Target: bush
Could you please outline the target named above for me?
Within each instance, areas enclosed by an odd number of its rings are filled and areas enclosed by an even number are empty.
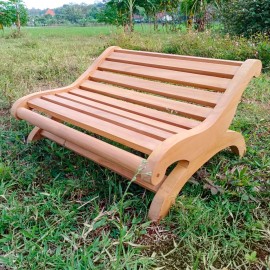
[[[14,30],[14,29],[6,35],[5,36],[6,39],[15,39],[20,38],[24,36],[24,33],[20,32],[22,31]]]
[[[250,36],[256,34],[261,33],[269,35],[270,33],[270,0],[232,0],[227,3],[224,7],[223,12],[223,22],[226,30],[230,33],[239,35]]]

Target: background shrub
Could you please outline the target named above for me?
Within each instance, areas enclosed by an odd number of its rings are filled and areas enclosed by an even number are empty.
[[[270,0],[232,0],[225,4],[223,8],[223,21],[225,29],[227,32],[235,34],[240,35],[250,36],[254,34],[261,33],[269,35],[270,33]]]

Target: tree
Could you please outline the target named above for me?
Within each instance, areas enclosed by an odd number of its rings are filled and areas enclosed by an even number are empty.
[[[223,6],[222,13],[223,21],[225,28],[225,30],[233,34],[249,36],[259,33],[270,35],[270,0],[232,0]]]
[[[196,14],[196,21],[197,27],[199,31],[203,31],[205,27],[206,20],[206,16],[209,6],[214,5],[214,3],[218,3],[226,0],[110,0],[108,1],[104,1],[106,5],[104,9],[101,13],[99,19],[100,23],[101,22],[109,23],[117,25],[123,25],[126,29],[128,24],[129,31],[133,31],[133,14],[137,13],[142,14],[143,9],[147,17],[152,19],[150,20],[154,22],[154,29],[157,30],[158,28],[158,14],[163,13],[164,15],[162,21],[166,26],[168,25],[167,16],[168,14],[171,17],[170,22],[172,29],[176,29],[176,24],[177,18],[180,22],[180,10],[182,9],[183,14],[188,13],[189,15]]]
[[[121,25],[126,29],[124,30],[128,29],[131,33],[134,29],[133,24],[133,15],[136,8],[136,5],[138,0],[111,0],[106,3],[106,5],[104,9],[101,13],[99,17],[99,21],[102,22],[109,23],[120,26]]]
[[[171,24],[174,30],[175,30],[175,13],[176,15],[179,11],[180,6],[181,2],[181,0],[160,0],[159,10],[165,14],[170,14],[172,18],[173,22],[172,20],[173,23]],[[167,20],[165,20],[165,24],[167,25]]]
[[[187,14],[185,15],[188,17],[189,17],[188,23],[189,21],[189,26],[191,26],[195,16],[196,23],[196,26],[199,32],[200,31],[204,31],[205,27],[206,19],[206,15],[207,7],[210,1],[211,0],[184,0],[181,6],[182,12]]]
[[[8,27],[15,23],[17,27],[18,32],[20,32],[21,26],[22,25],[26,24],[27,20],[27,11],[22,1],[23,0],[10,0],[8,1],[0,1],[0,24]]]
[[[133,24],[134,24],[133,20],[134,14],[146,14],[147,17],[151,18],[154,23],[154,29],[157,30],[158,26],[158,16],[157,18],[158,13],[164,12],[164,14],[171,13],[172,17],[174,17],[174,14],[178,13],[181,0],[110,0],[106,2],[106,5],[99,18],[99,20],[107,23],[111,23],[117,25],[122,25],[131,32],[133,31]]]
[[[133,15],[135,4],[135,0],[125,0],[125,4],[127,5],[129,14],[129,31],[132,32],[133,32],[134,28],[133,23]]]
[[[216,11],[220,11],[221,7],[223,6],[224,2],[226,2],[229,0],[183,0],[181,5],[181,9],[184,14],[189,18],[188,23],[189,26],[192,26],[193,21],[195,21],[195,26],[198,31],[204,31],[205,29],[206,24],[209,19],[209,17],[212,17],[213,10]]]
[[[0,24],[3,26],[11,26],[13,22],[14,16],[13,17],[14,11],[12,7],[9,2],[0,1]]]
[[[122,5],[119,4],[118,1],[111,0],[107,2],[104,8],[100,13],[98,17],[98,21],[101,22],[103,22],[107,24],[110,24],[118,26],[124,26],[126,22],[126,16],[122,14],[125,13],[122,9]]]
[[[14,8],[15,10],[16,18],[15,23],[17,27],[18,31],[19,32],[20,32],[21,26],[21,24],[26,22],[27,20],[27,12],[23,3],[22,0],[9,0],[9,1]]]
[[[87,5],[83,4],[79,5],[80,4],[67,4],[62,7],[62,8],[59,15],[62,15],[65,19],[74,24],[80,24],[85,25],[85,23],[87,15]]]
[[[97,3],[88,5],[83,3],[81,4],[76,4],[70,3],[72,4],[66,4],[61,7],[54,8],[55,16],[47,15],[46,14],[47,9],[43,10],[37,9],[30,9],[29,12],[30,21],[35,25],[42,25],[63,24],[74,24],[84,26],[91,22],[95,22],[98,20],[99,14],[105,5],[102,3]]]
[[[133,17],[134,13],[142,13],[142,9],[144,10],[147,16],[154,18],[154,25],[157,26],[156,15],[160,11],[161,4],[160,6],[161,0],[108,0],[104,9],[100,15],[99,21],[102,21],[106,23],[111,23],[117,25],[122,25],[125,29],[128,29],[131,33],[134,29],[133,23]]]
[[[161,12],[161,0],[147,0],[145,1],[141,1],[140,5],[145,9],[146,15],[150,18],[152,18],[154,25],[154,30],[157,30],[158,28],[157,17],[157,13]]]

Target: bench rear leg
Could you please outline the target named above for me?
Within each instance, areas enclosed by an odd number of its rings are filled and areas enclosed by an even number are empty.
[[[240,156],[241,157],[243,157],[246,152],[246,144],[244,138],[240,133],[233,131],[227,131],[227,135],[228,134],[233,137],[232,142],[230,148],[232,152]]]
[[[42,134],[41,136],[42,129],[38,127],[34,127],[32,131],[29,134],[27,138],[27,143],[29,143],[42,139]]]

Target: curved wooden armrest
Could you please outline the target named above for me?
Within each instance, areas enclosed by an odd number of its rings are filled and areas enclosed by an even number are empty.
[[[164,178],[167,168],[174,163],[178,161],[183,160],[189,162],[198,156],[204,153],[207,149],[211,148],[215,144],[216,136],[210,136],[209,130],[206,129],[201,126],[200,127],[189,130],[180,134],[177,134],[171,137],[166,140],[158,147],[154,150],[148,158],[144,169],[141,173],[141,176],[145,181],[150,182],[154,185],[156,185]]]
[[[14,103],[11,109],[11,115],[20,120],[20,119],[17,113],[17,110],[21,107],[28,109],[29,109],[28,105],[27,104],[28,101],[34,98],[40,97],[46,94],[52,94],[64,92],[68,91],[77,85],[75,81],[74,83],[68,86],[60,88],[49,90],[37,92],[30,94],[19,99]]]

